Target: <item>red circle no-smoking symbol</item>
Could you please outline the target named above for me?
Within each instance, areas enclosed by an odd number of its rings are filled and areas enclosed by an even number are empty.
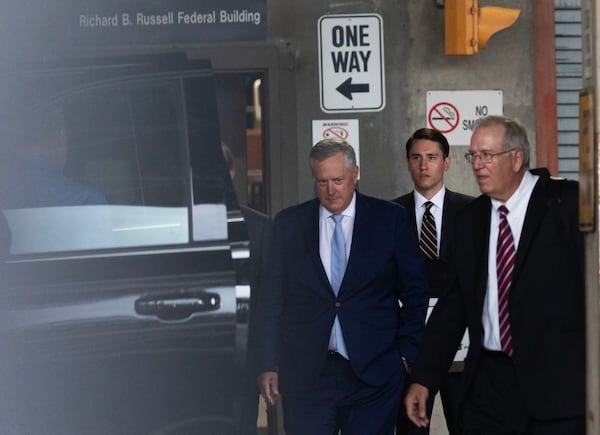
[[[450,133],[459,125],[459,113],[456,107],[450,103],[446,102],[441,102],[434,105],[429,112],[428,116],[428,120],[430,127],[442,133]]]
[[[331,139],[343,141],[347,140],[349,134],[348,130],[340,126],[333,126],[329,127],[323,131],[323,139]]]

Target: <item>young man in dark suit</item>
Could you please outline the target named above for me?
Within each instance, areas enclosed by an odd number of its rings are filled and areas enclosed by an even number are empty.
[[[454,245],[452,286],[446,296],[439,301],[429,319],[424,339],[411,375],[411,384],[405,398],[406,412],[416,425],[423,427],[429,424],[425,409],[428,394],[436,389],[444,377],[466,327],[469,332],[470,346],[465,365],[462,405],[464,435],[580,435],[585,433],[585,340],[583,238],[578,229],[578,184],[572,181],[551,179],[547,170],[528,171],[530,148],[525,129],[515,121],[499,115],[477,120],[466,159],[470,162],[482,195],[463,208],[457,216],[456,236],[461,240]]]
[[[429,295],[421,255],[405,209],[396,204],[364,195],[356,191],[358,172],[354,150],[345,142],[325,140],[314,145],[310,154],[310,164],[318,197],[282,211],[275,217],[271,269],[268,282],[260,296],[256,320],[258,343],[259,386],[268,403],[274,404],[281,392],[285,435],[328,434],[359,435],[393,435],[399,401],[404,390],[405,368],[402,360],[412,363],[422,334]]]
[[[406,142],[406,150],[407,166],[414,184],[414,191],[393,200],[406,207],[412,227],[422,242],[421,247],[425,256],[426,271],[430,289],[430,297],[437,300],[444,294],[448,282],[450,249],[453,243],[453,229],[457,212],[474,198],[447,189],[444,184],[444,175],[450,167],[449,144],[445,136],[437,130],[422,128],[415,131]],[[460,391],[461,367],[451,367],[451,369],[442,382],[439,390],[449,435],[460,435],[460,429],[456,420],[457,405]],[[407,418],[402,402],[397,425],[397,433],[402,435],[415,434],[429,434],[429,428],[418,428]],[[427,235],[427,211],[433,223],[432,244],[430,249],[425,242]],[[435,396],[432,392],[427,403],[427,416],[431,416]]]

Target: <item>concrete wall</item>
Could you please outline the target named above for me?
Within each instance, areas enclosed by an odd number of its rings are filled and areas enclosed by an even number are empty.
[[[307,162],[308,150],[312,144],[311,123],[313,119],[359,119],[361,172],[360,191],[384,198],[392,198],[411,189],[412,185],[406,167],[404,145],[407,137],[416,129],[425,126],[426,110],[426,91],[434,90],[503,90],[504,114],[520,119],[528,128],[532,145],[532,165],[535,157],[533,26],[533,3],[514,0],[490,1],[480,0],[479,6],[491,5],[520,8],[521,14],[515,25],[497,34],[490,39],[486,48],[471,56],[447,56],[444,52],[444,11],[435,0],[343,0],[335,1],[313,0],[271,0],[269,4],[269,40],[293,57],[293,83],[282,82],[282,86],[295,86],[295,99],[280,101],[282,112],[294,119],[295,138],[283,138],[277,146],[281,147],[282,162],[296,162],[297,180],[281,179],[284,183],[290,183],[281,204],[285,206],[310,198],[313,194],[311,178]],[[320,110],[317,20],[324,14],[379,13],[383,18],[386,89],[386,106],[381,112],[326,114]],[[449,188],[471,194],[479,193],[469,166],[464,160],[465,146],[456,146],[450,151],[453,162],[446,181]]]
[[[534,22],[533,11],[535,2],[515,0],[479,0],[479,7],[494,5],[521,9],[521,15],[514,26],[491,37],[487,48],[472,56],[447,56],[444,52],[444,9],[438,6],[439,0],[265,0],[267,5],[268,41],[233,41],[225,43],[190,41],[180,44],[134,44],[130,46],[118,38],[106,47],[98,47],[98,53],[173,51],[185,50],[197,57],[209,58],[218,71],[268,71],[268,99],[271,112],[267,148],[271,212],[311,197],[313,192],[307,161],[308,150],[312,144],[312,119],[358,118],[360,125],[361,174],[360,188],[363,192],[390,199],[412,188],[406,169],[403,147],[407,137],[416,129],[425,126],[427,90],[503,90],[504,113],[518,118],[531,130],[534,152]],[[328,14],[379,13],[383,18],[386,89],[386,106],[381,112],[326,114],[320,110],[317,19]],[[0,26],[0,34],[8,41],[0,55],[0,60],[32,57],[37,60],[54,56],[63,51],[87,52],[89,47],[78,43],[70,24],[78,10],[69,0],[31,0],[27,2],[12,0],[4,8],[4,18],[20,25]],[[472,194],[478,193],[469,168],[462,158],[465,146],[452,149],[453,164],[446,182],[450,188]]]

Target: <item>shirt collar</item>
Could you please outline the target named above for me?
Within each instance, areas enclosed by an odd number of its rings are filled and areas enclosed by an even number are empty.
[[[501,205],[505,205],[509,211],[513,210],[517,207],[519,202],[526,197],[525,199],[529,200],[529,195],[526,195],[527,193],[532,191],[539,177],[539,176],[531,174],[529,171],[525,171],[524,175],[518,188],[508,200],[504,203],[498,200],[491,198],[492,207],[496,212]]]
[[[444,198],[446,190],[445,186],[441,186],[443,187],[430,199],[425,198],[424,196],[415,190],[414,191],[415,208],[423,207],[424,204],[429,201],[433,203],[437,207],[441,209],[443,208]]]
[[[347,208],[340,213],[341,214],[348,217],[355,218],[356,191],[355,193],[354,191],[352,199]],[[320,219],[327,219],[334,214],[328,210],[321,204],[319,208],[320,210]]]

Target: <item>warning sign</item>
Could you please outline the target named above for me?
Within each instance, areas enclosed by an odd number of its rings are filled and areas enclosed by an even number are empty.
[[[427,113],[426,119],[427,127],[432,128],[444,133],[450,145],[469,145],[475,120],[490,115],[503,115],[503,91],[495,90],[492,91],[428,91],[426,99]]]
[[[328,120],[312,120],[312,145],[324,139],[343,140],[349,143],[354,148],[358,165],[360,166],[359,129],[359,124],[357,119],[332,119]]]

